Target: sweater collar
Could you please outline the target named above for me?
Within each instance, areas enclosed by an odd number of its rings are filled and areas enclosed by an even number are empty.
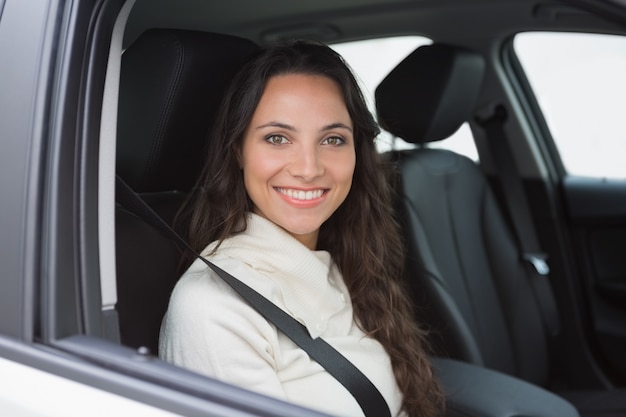
[[[313,338],[320,335],[319,320],[325,320],[342,309],[346,306],[337,293],[346,291],[337,268],[333,263],[328,251],[312,251],[284,230],[272,222],[254,213],[248,213],[246,230],[223,241],[217,252],[215,259],[223,256],[240,260],[257,272],[269,278],[277,285],[288,313],[306,326]],[[236,277],[268,298],[271,294],[265,294],[262,286],[256,285],[252,277]],[[204,253],[209,252],[215,246],[211,244]]]

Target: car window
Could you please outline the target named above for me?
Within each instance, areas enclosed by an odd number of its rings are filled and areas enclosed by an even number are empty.
[[[400,36],[394,37],[339,43],[331,45],[337,52],[341,54],[356,74],[371,111],[375,116],[376,115],[374,93],[377,86],[394,67],[419,46],[427,45],[432,43],[431,39],[420,36]],[[452,136],[446,140],[430,143],[426,146],[436,148],[446,148],[467,156],[478,162],[478,155],[469,125],[465,122],[460,129]],[[377,147],[380,153],[394,149],[410,149],[416,146],[394,136],[383,130],[377,139]]]
[[[595,34],[534,32],[516,35],[514,47],[543,113],[567,173],[571,175],[594,177],[626,178],[626,164],[622,161],[626,151],[626,135],[623,122],[624,104],[626,93],[626,38],[619,36]]]

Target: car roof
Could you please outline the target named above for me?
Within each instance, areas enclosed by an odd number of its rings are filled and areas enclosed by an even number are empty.
[[[308,38],[330,43],[398,35],[422,35],[438,42],[469,46],[484,46],[485,39],[494,40],[504,39],[517,32],[533,30],[595,30],[622,32],[619,26],[610,21],[617,13],[610,9],[609,2],[588,2],[556,3],[552,1],[518,0],[329,0],[303,1],[281,0],[266,1],[250,0],[230,0],[226,2],[194,0],[137,0],[128,22],[125,38],[126,47],[144,31],[152,27],[165,27],[216,32],[242,36],[261,44],[265,44],[290,38]],[[589,13],[587,9],[604,13],[604,17]]]

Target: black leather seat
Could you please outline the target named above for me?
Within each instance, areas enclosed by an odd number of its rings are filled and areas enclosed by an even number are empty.
[[[156,212],[170,224],[186,194],[193,185],[202,165],[206,138],[225,89],[238,68],[258,47],[250,41],[226,35],[177,30],[155,29],[142,34],[123,54],[121,71],[117,147],[117,174],[132,188],[143,197]],[[116,211],[117,301],[121,343],[133,347],[144,346],[157,353],[159,327],[168,302],[171,290],[180,274],[179,265],[181,254],[176,245],[143,221],[118,205]]]
[[[545,387],[549,385],[549,356],[546,332],[513,236],[484,175],[474,161],[450,151],[420,147],[414,150],[393,152],[388,156],[396,161],[400,172],[399,191],[399,209],[405,231],[409,254],[407,265],[408,276],[420,319],[432,329],[432,339],[438,354],[496,370]],[[377,111],[381,125],[393,134],[411,143],[422,144],[447,138],[471,117],[480,91],[485,69],[484,60],[478,53],[446,45],[436,44],[418,48],[394,69],[376,89]],[[623,416],[626,412],[626,393],[622,390],[587,392],[565,392],[560,394],[575,404],[583,416]]]

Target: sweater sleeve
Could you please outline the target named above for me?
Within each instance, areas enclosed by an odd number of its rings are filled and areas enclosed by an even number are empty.
[[[211,272],[205,269],[201,272],[188,273],[183,276],[173,291],[167,313],[162,323],[159,348],[159,356],[170,363],[261,393],[285,400],[285,394],[278,377],[274,355],[278,353],[277,330],[255,311],[228,286]]]

